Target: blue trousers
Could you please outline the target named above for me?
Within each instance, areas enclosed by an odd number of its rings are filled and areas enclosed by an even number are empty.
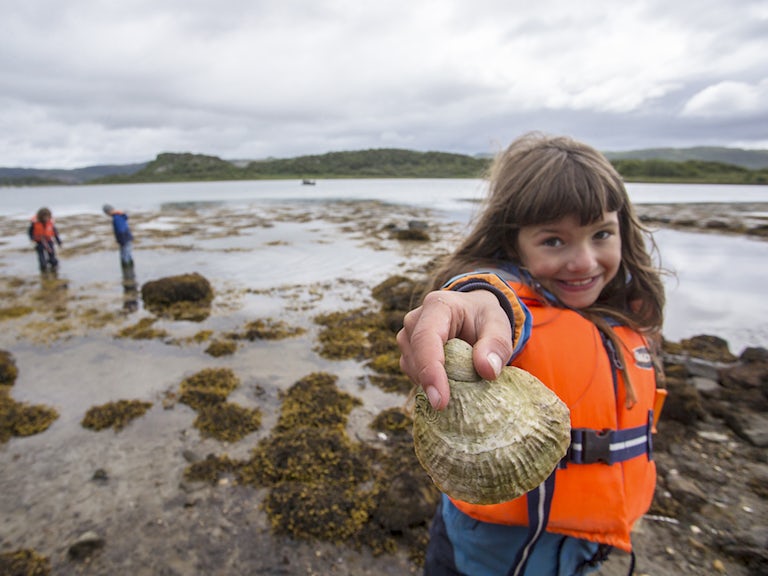
[[[58,262],[55,252],[55,248],[53,242],[44,241],[36,242],[36,250],[38,258],[40,271],[45,272],[49,266],[52,271],[57,270]]]
[[[528,536],[528,528],[486,523],[474,519],[461,512],[444,494],[430,528],[430,541],[427,549],[424,576],[506,576],[512,567],[518,552]],[[608,547],[584,540],[551,533],[544,533],[534,548],[524,572],[525,576],[581,576],[599,569],[601,562],[607,557]]]
[[[132,254],[132,242],[128,241],[120,245],[120,257],[122,265],[129,265],[133,263]]]

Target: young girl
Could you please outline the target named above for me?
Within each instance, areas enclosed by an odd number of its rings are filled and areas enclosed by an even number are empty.
[[[664,300],[662,281],[648,250],[656,247],[635,214],[620,177],[599,151],[568,138],[529,134],[513,142],[495,161],[491,174],[489,199],[469,235],[435,274],[433,288],[420,306],[406,315],[398,340],[403,371],[425,391],[435,409],[443,409],[451,398],[444,367],[443,343],[456,336],[473,345],[473,361],[480,376],[493,380],[506,363],[528,370],[556,392],[571,410],[572,442],[567,457],[541,486],[516,500],[495,505],[473,505],[443,496],[432,524],[425,568],[426,575],[577,575],[595,571],[613,546],[631,552],[630,532],[634,523],[648,510],[654,493],[656,473],[650,447],[656,387],[653,346],[660,333]]]

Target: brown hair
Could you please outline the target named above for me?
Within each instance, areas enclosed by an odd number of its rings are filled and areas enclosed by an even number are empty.
[[[38,221],[47,221],[51,219],[52,215],[51,211],[48,208],[44,207],[38,210],[36,216]]]
[[[505,150],[496,157],[490,169],[488,197],[469,234],[436,271],[433,277],[432,289],[437,289],[453,276],[482,267],[497,267],[501,261],[511,261],[520,266],[518,235],[521,227],[549,223],[574,214],[584,226],[600,220],[606,212],[617,211],[621,238],[621,263],[618,273],[593,305],[578,311],[594,322],[617,344],[604,318],[609,317],[646,333],[656,339],[663,323],[664,291],[659,268],[653,264],[651,255],[658,250],[649,230],[642,225],[636,215],[621,178],[607,159],[594,148],[567,137],[529,133],[517,139]]]

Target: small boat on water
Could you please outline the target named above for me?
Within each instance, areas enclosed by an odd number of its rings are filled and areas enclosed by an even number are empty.
[[[316,184],[315,180],[307,179],[303,179],[302,181],[302,185],[314,185]]]

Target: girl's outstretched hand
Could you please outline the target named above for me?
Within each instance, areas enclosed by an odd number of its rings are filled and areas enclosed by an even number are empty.
[[[429,293],[421,306],[409,312],[404,319],[404,328],[396,335],[401,354],[400,365],[405,374],[416,384],[422,387],[434,408],[440,410],[447,405],[449,398],[449,387],[444,365],[444,345],[447,340],[458,337],[473,345],[473,359],[475,368],[482,378],[491,380],[496,378],[513,351],[510,321],[494,294],[485,290],[475,290],[470,292],[436,291]]]

